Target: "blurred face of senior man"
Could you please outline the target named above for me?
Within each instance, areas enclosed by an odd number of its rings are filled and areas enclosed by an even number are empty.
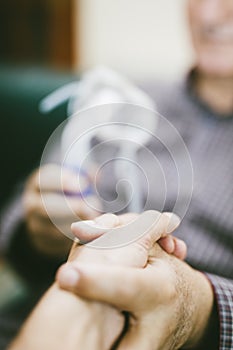
[[[209,104],[212,109],[221,114],[231,114],[233,109],[233,0],[188,0],[188,13],[191,35],[194,48],[196,54],[197,80],[197,91],[202,99]]]
[[[200,70],[209,74],[220,76],[233,77],[233,0],[189,0],[189,17],[193,42],[197,55],[197,63]]]

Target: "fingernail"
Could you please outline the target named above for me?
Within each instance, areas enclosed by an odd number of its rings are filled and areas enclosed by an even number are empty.
[[[81,220],[83,221],[79,221],[72,223],[71,228],[79,228],[79,229],[84,227],[84,225],[86,229],[87,226],[86,225],[92,226],[92,228],[95,224],[96,223],[92,220]]]
[[[105,228],[109,230],[110,229],[116,227],[119,223],[119,217],[112,213],[108,213],[104,214],[95,218],[95,220],[94,220],[97,226],[101,228]]]
[[[180,224],[181,220],[178,215],[175,215],[177,214],[167,212],[167,213],[164,214],[169,217],[169,222],[167,228],[167,234],[169,234],[175,230]]]
[[[62,269],[59,275],[58,276],[58,280],[60,285],[67,288],[68,287],[70,287],[71,288],[76,286],[79,280],[79,276],[80,278],[78,271],[71,267]]]
[[[168,243],[167,241],[168,246],[167,247],[168,253],[170,253],[170,254],[174,252],[175,246],[173,238],[170,236],[168,236]]]
[[[84,220],[82,221],[73,223],[71,226],[71,230],[73,231],[77,230],[86,232],[89,234],[95,234],[99,232],[102,233],[109,231],[109,228],[105,228],[100,225],[94,221],[92,220]]]

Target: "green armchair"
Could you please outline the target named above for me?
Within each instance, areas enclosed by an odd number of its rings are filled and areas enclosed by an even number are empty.
[[[27,175],[32,169],[38,165],[44,147],[49,137],[53,131],[66,117],[66,103],[60,106],[50,113],[44,115],[39,112],[38,105],[41,99],[51,92],[64,84],[77,80],[76,76],[69,73],[57,72],[40,68],[23,68],[0,66],[0,94],[1,116],[1,136],[0,140],[1,152],[1,177],[0,206],[2,206],[10,195],[15,185]]]

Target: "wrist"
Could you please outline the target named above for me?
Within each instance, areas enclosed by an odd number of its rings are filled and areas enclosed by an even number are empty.
[[[193,349],[199,348],[199,345],[204,337],[209,327],[210,322],[214,307],[214,295],[212,287],[210,282],[204,274],[198,271],[194,271],[195,273],[195,292],[194,297],[196,298],[192,301],[195,303],[195,309],[196,311],[193,316],[193,326],[189,337],[187,341],[184,345],[184,349]]]
[[[10,348],[12,350],[17,350],[21,349],[28,350],[39,350],[43,349],[58,350],[75,350],[80,348],[84,349],[103,350],[111,348],[112,344],[119,335],[121,331],[122,323],[115,321],[119,321],[119,317],[115,319],[116,311],[110,307],[104,304],[100,304],[83,300],[71,293],[60,289],[55,283],[47,292],[33,311],[26,322]],[[111,333],[106,336],[105,331],[109,329],[111,325]]]
[[[70,339],[76,340],[77,344],[82,344],[82,348],[101,350],[109,349],[119,336],[121,334],[124,324],[124,317],[118,310],[106,304],[93,301],[85,300],[69,292],[62,290],[56,284],[51,288],[54,288],[56,294],[64,294],[65,298],[70,299],[70,306],[68,302],[66,308],[69,305],[68,309],[72,310],[71,319],[66,318],[69,325]]]

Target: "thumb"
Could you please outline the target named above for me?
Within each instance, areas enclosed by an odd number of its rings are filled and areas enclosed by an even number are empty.
[[[142,282],[143,274],[145,274],[145,270],[141,269],[112,266],[88,264],[74,263],[68,263],[59,268],[56,278],[57,282],[60,288],[67,290],[81,297],[109,304],[120,310],[135,312],[140,304],[140,297],[142,286]]]

